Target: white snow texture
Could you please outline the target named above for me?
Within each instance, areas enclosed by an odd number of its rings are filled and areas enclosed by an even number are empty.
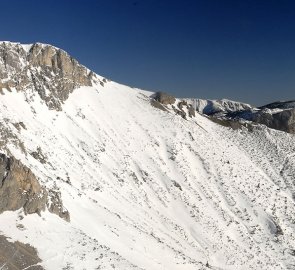
[[[197,113],[195,117],[186,120],[171,112],[162,111],[151,106],[149,97],[152,93],[131,88],[110,81],[104,84],[76,89],[65,102],[61,111],[50,110],[37,94],[30,90],[22,91],[6,90],[0,99],[1,112],[0,117],[1,125],[10,130],[23,145],[25,152],[12,141],[7,145],[10,152],[32,170],[45,187],[60,190],[64,206],[70,211],[71,219],[69,223],[46,211],[40,217],[36,214],[24,216],[21,210],[17,212],[4,212],[0,217],[0,231],[13,241],[18,240],[32,245],[37,249],[44,269],[144,269],[148,270],[243,269],[295,269],[295,190],[294,186],[295,166],[295,142],[294,135],[259,126],[252,133],[245,129],[235,130],[215,124],[205,117]],[[37,149],[41,149],[47,161],[44,165],[29,154]],[[18,129],[12,123],[23,122],[26,128]]]

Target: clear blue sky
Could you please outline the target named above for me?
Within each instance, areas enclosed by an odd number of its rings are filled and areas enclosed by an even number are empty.
[[[18,41],[23,43],[44,42],[63,48],[82,63],[99,74],[128,85],[145,89],[167,91],[180,97],[227,98],[259,105],[277,100],[295,99],[295,1],[279,0],[184,0],[180,1],[146,0],[1,0],[0,33],[0,40]]]

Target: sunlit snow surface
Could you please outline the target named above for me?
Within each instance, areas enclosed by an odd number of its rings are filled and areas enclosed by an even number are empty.
[[[185,120],[176,115],[156,109],[150,105],[148,93],[109,82],[104,86],[77,88],[65,103],[62,111],[49,110],[36,93],[7,91],[0,97],[1,115],[1,126],[12,131],[23,144],[26,153],[11,140],[9,150],[31,168],[45,186],[61,190],[63,202],[71,216],[71,223],[66,222],[54,215],[47,212],[37,215],[24,216],[21,212],[6,212],[0,215],[0,232],[14,240],[29,243],[37,249],[45,269],[168,269],[207,269],[206,264],[213,269],[295,269],[295,190],[294,186],[295,170],[295,140],[293,135],[268,129],[262,126],[252,132],[245,130],[233,130],[217,125],[199,114],[193,119]],[[45,165],[29,155],[39,147],[47,158]],[[26,129],[17,130],[13,123],[23,122]]]

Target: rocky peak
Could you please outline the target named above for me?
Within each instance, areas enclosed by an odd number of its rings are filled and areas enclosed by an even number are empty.
[[[68,97],[71,92],[76,88],[83,86],[92,86],[93,78],[97,76],[64,51],[53,46],[39,43],[28,45],[23,45],[18,43],[4,42],[0,42],[0,91],[15,89],[18,91],[32,91],[37,93],[42,98],[50,109],[62,110],[61,105]]]

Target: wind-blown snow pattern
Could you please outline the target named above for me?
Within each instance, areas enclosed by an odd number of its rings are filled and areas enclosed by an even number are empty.
[[[149,270],[230,269],[295,269],[295,188],[294,184],[295,168],[295,140],[293,135],[259,126],[252,133],[245,129],[233,130],[216,124],[199,114],[188,121],[173,113],[159,110],[150,105],[149,93],[111,82],[76,89],[64,103],[61,111],[49,110],[37,93],[29,92],[4,91],[0,99],[2,127],[14,134],[7,146],[10,152],[32,170],[44,185],[60,191],[64,205],[70,213],[72,219],[69,223],[48,212],[43,212],[40,218],[37,214],[25,216],[22,212],[6,212],[0,215],[0,232],[14,240],[30,244],[37,249],[44,269],[145,269]],[[29,154],[37,150],[41,151],[46,162],[41,162]],[[20,122],[25,128],[17,129],[14,124]]]

